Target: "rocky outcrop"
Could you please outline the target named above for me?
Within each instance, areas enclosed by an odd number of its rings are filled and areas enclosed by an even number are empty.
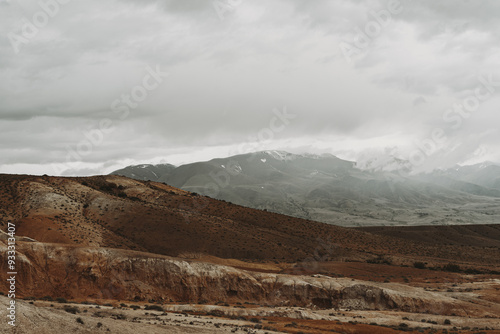
[[[240,301],[252,301],[261,304],[279,306],[292,305],[322,308],[370,310],[399,310],[422,313],[451,312],[461,314],[459,305],[452,299],[416,288],[397,284],[369,282],[340,278],[318,277],[274,274],[245,271],[226,266],[190,261],[153,254],[115,249],[81,247],[33,242],[19,242],[17,246],[18,295],[41,297],[48,296],[79,300],[104,299],[168,302],[208,303],[219,301],[235,302]],[[5,282],[5,259],[1,258],[0,279]],[[6,244],[0,240],[0,253],[5,254]]]

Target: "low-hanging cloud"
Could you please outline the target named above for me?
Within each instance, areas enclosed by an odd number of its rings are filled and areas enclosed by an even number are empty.
[[[491,77],[494,83],[500,81],[498,47],[500,4],[494,1],[313,1],[278,0],[206,1],[115,0],[106,2],[45,0],[40,2],[21,1],[0,2],[0,172],[79,174],[104,173],[118,166],[135,162],[184,161],[229,154],[236,145],[250,141],[269,124],[274,109],[285,107],[297,117],[265,145],[286,150],[305,150],[329,152],[350,159],[373,160],[371,156],[398,153],[398,158],[406,159],[431,137],[434,129],[442,129],[447,139],[433,154],[426,155],[423,168],[435,168],[484,159],[500,159],[497,154],[500,135],[494,126],[500,119],[497,112],[500,87],[455,129],[442,115],[473,92],[482,78]],[[355,44],[360,32],[377,24],[381,27],[349,62],[338,45],[345,43]],[[169,73],[160,84],[143,99],[139,95],[149,67]],[[105,124],[111,128],[85,153],[72,158],[70,152]],[[113,102],[135,93],[141,101],[124,117],[113,109]],[[40,13],[51,3],[54,14],[41,27]],[[401,7],[384,22],[376,18],[394,5]],[[40,26],[30,38],[23,37],[30,25]],[[24,38],[23,42],[14,42],[12,35]],[[388,157],[374,160],[384,163]]]

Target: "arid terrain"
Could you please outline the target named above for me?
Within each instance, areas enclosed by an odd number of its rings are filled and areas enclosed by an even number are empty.
[[[8,220],[16,225],[17,326],[10,329],[5,320],[0,324],[1,333],[100,333],[217,333],[222,332],[277,333],[500,333],[500,234],[497,225],[422,227],[395,227],[350,229],[243,207],[201,196],[156,182],[134,180],[118,176],[99,176],[83,178],[7,175],[0,175],[0,221],[5,232]],[[0,232],[1,263],[0,268],[0,318],[5,319],[7,304],[7,234]]]

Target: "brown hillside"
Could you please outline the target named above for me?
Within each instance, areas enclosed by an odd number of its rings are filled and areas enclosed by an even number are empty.
[[[4,227],[8,219],[16,223],[18,235],[26,236],[42,242],[63,243],[85,246],[110,247],[143,251],[172,256],[176,256],[188,253],[203,253],[219,257],[250,260],[272,260],[294,262],[310,259],[365,260],[381,255],[401,258],[414,256],[492,265],[500,265],[500,255],[490,249],[477,246],[462,246],[424,243],[387,236],[375,235],[362,231],[295,218],[239,206],[190,193],[159,183],[138,181],[118,176],[99,176],[83,178],[74,178],[7,175],[0,175],[0,217]]]

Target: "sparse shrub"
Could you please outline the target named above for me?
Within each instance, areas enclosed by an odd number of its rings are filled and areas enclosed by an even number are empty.
[[[69,302],[64,298],[62,297],[58,297],[57,299],[56,297],[56,302],[61,303],[65,303]]]
[[[469,268],[465,270],[465,273],[468,274],[476,275],[478,274],[482,274],[483,272],[477,269]]]
[[[456,264],[450,263],[449,263],[443,267],[444,272],[445,271],[454,272],[460,272],[461,270],[460,266]]]
[[[159,311],[163,312],[165,310],[159,305],[146,305],[145,308],[145,310],[150,310]]]
[[[134,310],[140,309],[141,307],[137,305],[130,305],[130,309],[131,308]]]
[[[79,313],[79,309],[77,307],[66,305],[64,308],[64,309],[66,312],[74,314]]]
[[[103,185],[102,185],[98,188],[102,191],[105,192],[109,192],[113,189],[107,184]]]
[[[95,317],[99,317],[102,318],[106,316],[106,314],[100,311],[96,312],[94,314]]]
[[[373,259],[369,259],[366,261],[367,263],[376,264],[385,264],[390,265],[392,264],[392,260],[388,258],[384,257],[386,256],[379,255],[378,257]]]
[[[76,319],[77,323],[82,324],[84,324],[83,319],[82,321],[82,317],[81,319],[80,317]]]
[[[424,269],[426,268],[426,264],[422,262],[416,262],[412,265],[416,268],[419,269]]]
[[[224,313],[222,311],[218,310],[212,310],[207,313],[207,314],[211,316],[219,317],[224,316]]]
[[[118,192],[117,196],[121,198],[126,198],[127,196],[127,194],[125,192],[121,191],[119,192]]]
[[[451,321],[449,319],[445,319],[444,321],[444,325],[451,325]]]

